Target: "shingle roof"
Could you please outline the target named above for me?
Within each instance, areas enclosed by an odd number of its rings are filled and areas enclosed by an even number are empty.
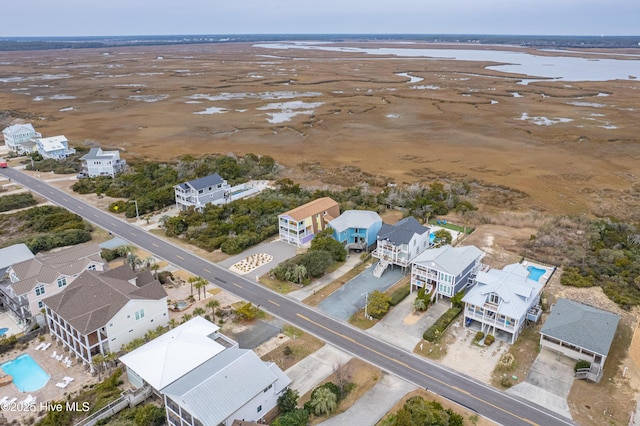
[[[311,216],[334,208],[338,208],[338,203],[329,197],[322,197],[286,212],[281,214],[280,216],[288,216],[296,221],[300,221]],[[333,219],[333,217],[326,217],[327,221]]]
[[[415,258],[412,262],[450,274],[455,277],[462,273],[468,266],[484,255],[483,251],[474,246],[454,247],[446,245],[441,247],[425,250]]]
[[[131,284],[128,280],[120,278],[114,278],[109,274],[84,271],[70,284],[61,292],[42,300],[46,305],[63,318],[82,334],[87,334],[103,326],[131,300],[137,299],[144,300],[159,300],[168,296],[161,284],[156,280],[141,286]],[[130,271],[129,278],[143,283],[147,281],[149,271],[139,274],[134,273],[127,264],[110,271],[111,275],[124,275],[126,270]]]
[[[421,225],[414,217],[410,216],[403,219],[392,225],[383,224],[378,234],[378,240],[388,240],[395,245],[408,244],[415,234],[421,235],[429,231],[430,228]]]
[[[329,225],[338,232],[342,232],[350,228],[369,228],[374,224],[382,221],[381,217],[376,212],[363,210],[347,210],[338,217],[330,221]]]
[[[218,326],[199,316],[197,316],[183,324],[154,339],[150,342],[121,357],[121,361],[155,389],[159,391],[209,359],[224,351],[225,347],[216,341],[214,337],[219,330]]]
[[[553,306],[550,314],[539,333],[549,336],[602,355],[607,356],[613,340],[620,319],[619,315],[566,299],[559,298]]]
[[[252,350],[235,348],[229,348],[204,363],[162,390],[162,393],[177,402],[204,424],[209,425],[218,425],[276,381],[279,377]]]
[[[200,178],[183,183],[179,184],[181,188],[186,190],[192,188],[198,190],[210,187],[214,187],[224,182],[224,180],[217,172],[208,176]]]
[[[102,263],[104,262],[100,256],[101,249],[96,243],[86,243],[62,249],[58,251],[46,253],[39,253],[31,259],[12,265],[12,269],[18,278],[18,282],[12,284],[13,291],[18,295],[24,294],[32,290],[39,283],[52,283],[61,275],[72,276],[78,274],[84,270],[92,263]]]
[[[505,266],[502,270],[492,269],[487,272],[483,271],[479,272],[476,278],[477,284],[466,293],[462,300],[476,306],[481,306],[485,303],[487,296],[491,293],[496,293],[500,299],[497,310],[498,314],[505,315],[512,318],[521,318],[527,311],[532,303],[532,297],[536,297],[539,293],[542,287],[543,283],[529,278],[529,272],[521,263],[516,263]]]

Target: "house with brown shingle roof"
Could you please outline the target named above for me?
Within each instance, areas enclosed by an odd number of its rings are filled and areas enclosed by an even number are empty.
[[[303,205],[281,214],[278,217],[280,239],[285,242],[299,246],[310,243],[316,233],[325,229],[330,221],[338,217],[340,212],[338,203],[329,197],[324,197],[312,201]]]
[[[39,253],[30,259],[18,262],[8,267],[0,283],[0,301],[17,323],[27,327],[32,324],[34,318],[40,313],[43,306],[42,300],[47,297],[58,293],[75,280],[77,276],[86,270],[103,271],[105,267],[105,261],[100,257],[101,249],[96,243],[86,243],[47,253]]]
[[[166,326],[168,322],[167,294],[162,286],[148,270],[140,272],[133,271],[127,264],[115,269],[100,273],[86,270],[62,291],[44,300],[47,323],[53,340],[68,348],[78,361],[93,369],[92,358],[98,354],[103,355],[120,351],[122,347],[137,338],[141,338],[150,330],[162,326]]]

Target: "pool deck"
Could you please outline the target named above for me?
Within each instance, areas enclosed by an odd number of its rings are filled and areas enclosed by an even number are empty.
[[[45,351],[34,349],[42,343],[37,339],[33,339],[25,350],[16,350],[0,355],[0,363],[11,361],[21,354],[28,353],[51,378],[42,389],[31,392],[20,392],[13,383],[0,387],[0,398],[6,397],[10,400],[17,398],[15,403],[22,402],[30,394],[36,398],[34,411],[3,411],[2,413],[9,422],[16,420],[34,418],[38,419],[45,414],[44,402],[66,400],[66,396],[82,389],[84,385],[98,382],[98,376],[93,376],[83,368],[82,364],[74,364],[68,368],[51,356],[55,350],[59,354],[68,354],[54,343]],[[64,388],[57,387],[55,383],[62,383],[64,377],[72,377],[74,380]],[[50,343],[51,339],[47,334],[45,342]]]

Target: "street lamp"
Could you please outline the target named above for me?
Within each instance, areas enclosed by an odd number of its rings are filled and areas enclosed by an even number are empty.
[[[138,205],[136,200],[131,200],[134,202],[136,211],[136,219],[139,220],[139,216]]]

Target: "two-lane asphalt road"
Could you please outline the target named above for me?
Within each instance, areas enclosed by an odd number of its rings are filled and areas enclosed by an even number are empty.
[[[39,180],[13,169],[1,169],[0,173],[6,176],[105,229],[173,264],[207,280],[227,291],[260,306],[264,310],[316,336],[321,339],[408,381],[441,395],[500,424],[507,425],[574,425],[572,421],[536,405],[511,396],[461,374],[379,340],[341,321],[329,317],[314,309],[230,272],[185,250],[129,224]]]

